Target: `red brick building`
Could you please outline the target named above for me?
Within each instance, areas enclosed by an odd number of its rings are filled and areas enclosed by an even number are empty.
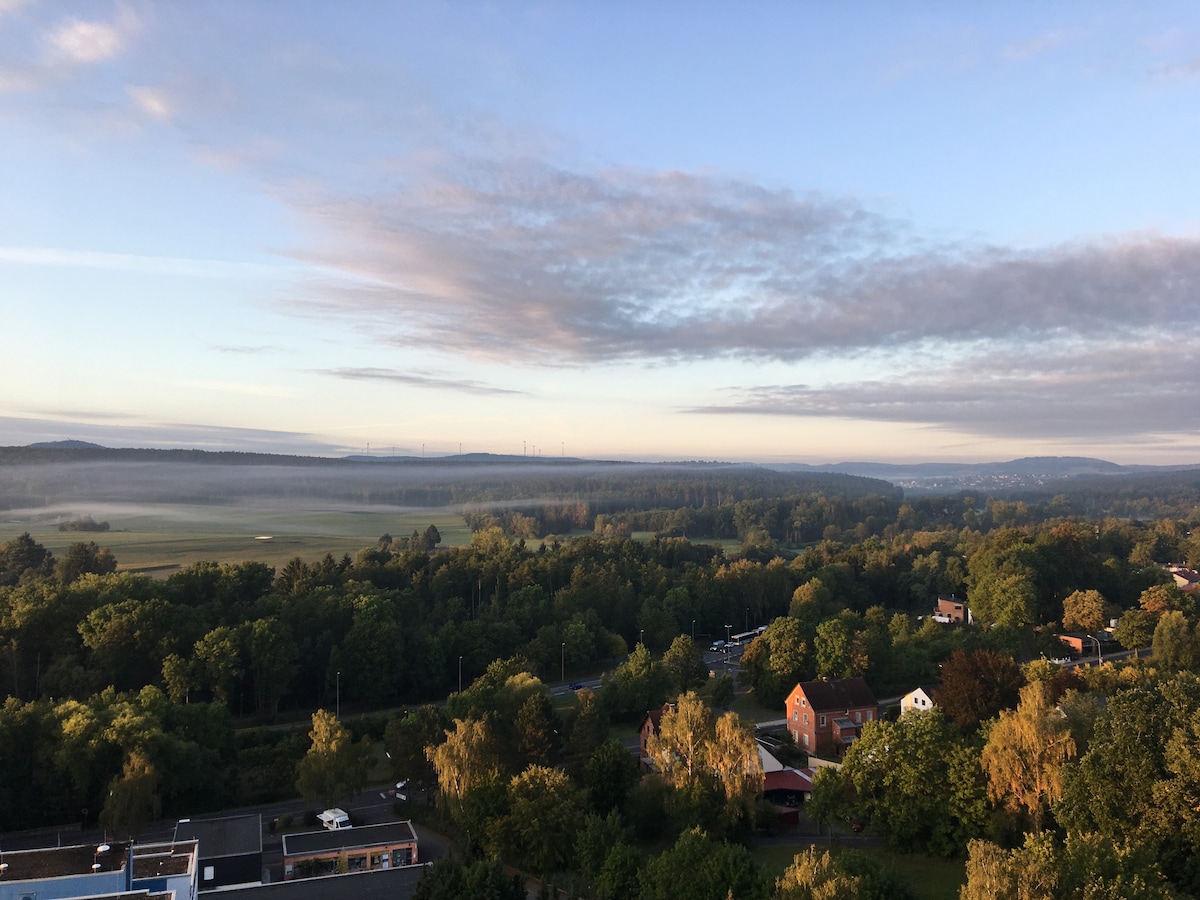
[[[863,678],[813,681],[797,684],[787,698],[785,710],[788,731],[796,745],[807,752],[821,757],[839,759],[843,756],[847,746],[858,737],[863,723],[873,721],[878,717],[878,702]]]

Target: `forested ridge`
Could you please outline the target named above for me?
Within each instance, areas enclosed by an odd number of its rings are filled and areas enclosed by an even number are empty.
[[[968,896],[1165,897],[1200,893],[1200,612],[1193,596],[1177,590],[1163,563],[1200,564],[1199,516],[1136,520],[1081,516],[1062,500],[1028,503],[965,496],[907,501],[891,492],[705,499],[701,483],[684,506],[657,505],[593,518],[593,535],[571,539],[519,537],[502,510],[483,511],[470,546],[436,550],[436,529],[397,540],[387,534],[352,557],[292,561],[277,570],[259,563],[192,565],[161,581],[117,570],[117,559],[93,541],[75,543],[58,559],[25,535],[11,535],[0,547],[0,786],[2,829],[94,819],[128,829],[151,815],[182,815],[300,792],[317,804],[360,788],[372,739],[387,746],[397,775],[438,786],[445,823],[470,852],[552,877],[579,896],[690,896],[809,897],[818,885],[843,886],[849,896],[906,896],[866,860],[803,854],[778,886],[763,875],[740,842],[772,821],[760,800],[744,724],[727,712],[733,684],[709,676],[697,644],[748,624],[768,626],[742,656],[742,685],[770,708],[799,680],[862,675],[882,698],[940,679],[939,710],[865,728],[839,773],[821,776],[810,813],[831,823],[854,820],[896,848],[968,858]],[[1115,617],[1117,642],[1154,648],[1154,659],[1067,675],[1039,657],[1061,655],[1056,629],[1096,631]],[[608,740],[609,722],[632,722],[670,698],[678,703],[653,751],[660,774],[640,780],[628,753]],[[563,712],[550,701],[546,683],[604,670],[603,686]],[[948,629],[927,617],[937,595],[967,597],[977,626]],[[735,551],[694,538],[704,508],[727,511]],[[407,714],[361,719],[350,735],[332,713],[335,689],[342,706],[358,713],[405,707]],[[311,733],[258,729],[281,715],[313,717]],[[314,746],[343,747],[332,770],[317,767]],[[659,531],[646,542],[624,536],[629,529]],[[486,877],[442,869],[437,878]],[[650,855],[646,841],[673,849]]]

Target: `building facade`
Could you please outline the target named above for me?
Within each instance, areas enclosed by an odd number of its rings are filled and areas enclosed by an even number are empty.
[[[878,704],[866,681],[860,677],[840,680],[826,680],[798,683],[787,698],[785,709],[788,731],[794,743],[809,754],[839,760],[849,745],[858,737],[863,724],[878,718]]]

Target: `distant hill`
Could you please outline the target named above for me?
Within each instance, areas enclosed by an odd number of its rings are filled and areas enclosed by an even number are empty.
[[[66,440],[47,442],[40,442],[27,445],[31,448],[83,449],[108,449],[100,445],[85,441],[70,439],[72,440]]]
[[[956,492],[960,490],[996,490],[1035,487],[1054,481],[1102,476],[1123,476],[1180,472],[1200,468],[1198,465],[1152,466],[1143,465],[1127,466],[1089,457],[1026,457],[1003,462],[969,463],[929,463],[895,464],[867,462],[848,462],[833,464],[809,465],[798,463],[773,464],[769,467],[779,470],[838,473],[883,479],[904,488],[906,492]]]
[[[764,498],[815,493],[852,498],[873,494],[899,498],[900,490],[883,480],[830,472],[782,472],[755,465],[691,461],[642,463],[551,457],[480,454],[422,459],[410,457],[331,458],[191,450],[46,447],[0,447],[0,509],[74,507],[81,503],[236,505],[265,504],[274,507],[330,506],[338,508],[471,506],[503,509],[562,508],[583,504],[593,515],[659,507],[719,505]]]

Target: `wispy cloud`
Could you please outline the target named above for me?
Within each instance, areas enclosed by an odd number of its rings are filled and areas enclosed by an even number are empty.
[[[111,59],[120,53],[139,24],[138,19],[127,6],[121,5],[115,18],[109,21],[84,19],[69,17],[60,21],[45,34],[45,43],[51,61],[87,65]]]
[[[165,90],[147,86],[127,86],[126,91],[136,108],[146,115],[152,118],[165,121],[171,117],[173,110],[173,103]]]
[[[478,381],[450,379],[426,373],[418,370],[408,371],[368,367],[318,370],[319,374],[350,380],[382,381],[410,386],[442,390],[448,390],[481,395],[523,395],[528,392],[519,390],[495,387]]]
[[[582,174],[526,160],[465,166],[454,179],[415,181],[389,197],[323,199],[300,207],[323,230],[322,246],[304,254],[305,259],[359,279],[353,284],[314,287],[308,311],[358,316],[382,342],[431,346],[501,360],[573,365],[624,360],[656,363],[721,357],[792,362],[818,356],[901,351],[931,342],[1035,345],[1070,338],[1095,340],[1131,330],[1196,332],[1194,285],[1200,281],[1200,240],[1140,234],[1027,250],[964,244],[935,244],[915,238],[913,227],[845,199],[806,195],[704,174],[617,169]]]
[[[278,276],[287,269],[283,266],[227,260],[194,259],[42,247],[0,247],[0,263],[46,266],[78,267],[154,275],[188,276],[202,278],[261,277]]]
[[[1059,348],[1058,353],[1007,351],[982,354],[961,365],[944,364],[931,351],[928,365],[909,371],[897,371],[886,378],[821,386],[800,384],[755,386],[733,391],[729,402],[686,409],[686,413],[816,417],[845,417],[888,422],[922,423],[1005,438],[1042,438],[1135,439],[1140,434],[1193,434],[1196,428],[1188,411],[1200,389],[1200,350],[1168,339],[1124,344],[1113,341]]]
[[[78,439],[113,447],[183,448],[215,450],[232,450],[320,455],[335,455],[345,449],[303,432],[247,428],[183,422],[151,421],[131,416],[97,414],[93,412],[31,411],[28,417],[0,416],[0,444],[13,446],[42,441]]]

